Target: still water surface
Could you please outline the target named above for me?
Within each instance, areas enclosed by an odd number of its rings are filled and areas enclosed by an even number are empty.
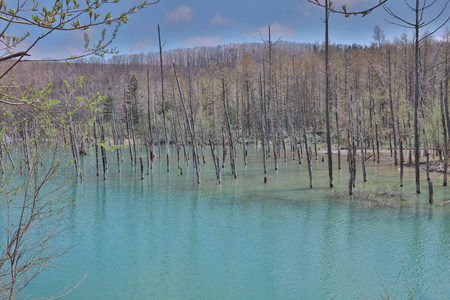
[[[406,278],[415,299],[438,299],[443,295],[450,299],[450,205],[428,205],[426,195],[415,196],[413,173],[407,171],[403,201],[397,201],[395,207],[375,207],[362,199],[336,196],[336,191],[346,193],[348,178],[347,165],[344,159],[342,171],[335,168],[334,178],[336,189],[328,189],[327,162],[313,161],[314,189],[309,189],[307,165],[296,162],[281,163],[278,171],[273,170],[273,164],[269,164],[268,183],[263,183],[264,175],[259,153],[251,153],[248,166],[243,166],[242,157],[238,157],[238,179],[232,179],[229,164],[225,166],[222,185],[217,183],[210,158],[201,171],[202,184],[197,185],[193,168],[184,166],[184,175],[180,176],[173,161],[171,172],[167,172],[165,161],[155,164],[151,174],[140,181],[140,174],[133,171],[126,160],[119,175],[111,154],[108,178],[105,182],[93,174],[92,158],[84,161],[85,180],[76,184],[69,194],[78,200],[69,208],[68,222],[73,226],[64,238],[69,243],[79,243],[70,253],[58,260],[59,268],[47,270],[24,291],[21,297],[32,298],[53,295],[87,275],[83,284],[68,295],[66,299],[354,299],[363,298],[375,299],[384,294],[383,285],[390,291],[399,292],[399,299],[407,298]],[[377,166],[373,163],[368,172],[369,183],[357,182],[358,188],[376,188],[398,181],[398,170],[391,166]],[[436,204],[450,199],[449,189],[441,186],[441,177],[434,177]],[[427,193],[425,179],[422,188]]]

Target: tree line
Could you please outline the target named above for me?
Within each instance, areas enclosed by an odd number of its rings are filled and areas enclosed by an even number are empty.
[[[364,161],[371,159],[380,162],[380,151],[388,149],[396,164],[414,164],[416,152],[421,160],[442,162],[438,168],[446,174],[448,162],[448,125],[449,29],[442,37],[434,38],[426,32],[420,46],[421,85],[419,151],[415,151],[414,120],[414,39],[405,35],[387,42],[380,27],[374,27],[374,44],[370,46],[329,45],[329,88],[325,90],[325,45],[289,43],[268,39],[260,43],[242,44],[151,52],[144,56],[145,60],[133,63],[132,55],[116,56],[107,61],[79,60],[68,65],[60,62],[27,62],[17,66],[7,79],[12,85],[19,82],[33,84],[34,94],[45,95],[45,99],[58,99],[47,113],[50,117],[61,111],[69,115],[68,130],[60,133],[71,147],[76,162],[80,153],[86,153],[88,145],[104,146],[106,156],[106,142],[117,147],[119,152],[129,148],[133,167],[137,168],[137,150],[147,148],[147,167],[151,168],[153,157],[164,159],[161,148],[181,152],[186,164],[199,162],[206,151],[206,146],[211,144],[214,156],[218,156],[219,144],[223,153],[238,151],[235,146],[264,145],[265,158],[271,157],[276,170],[280,159],[318,159],[318,149],[326,143],[326,113],[330,122],[330,140],[336,153],[345,148],[355,155],[358,148]],[[3,114],[4,124],[8,123],[8,128],[2,138],[23,139],[26,133],[37,128],[36,115],[27,113],[26,109],[13,107]],[[25,84],[15,91],[20,98],[31,93]],[[195,145],[199,148],[190,157],[186,147]],[[328,110],[324,100],[325,92],[329,92]],[[338,169],[342,165],[339,154]]]

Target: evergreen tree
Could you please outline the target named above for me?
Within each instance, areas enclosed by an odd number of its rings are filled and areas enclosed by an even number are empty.
[[[103,116],[105,121],[110,121],[112,118],[113,111],[114,107],[114,103],[115,101],[111,93],[112,88],[110,86],[108,89],[108,93],[103,105]]]
[[[143,96],[139,94],[139,83],[135,75],[132,75],[129,82],[128,87],[128,93],[127,97],[128,107],[130,107],[133,120],[133,123],[137,126],[139,123],[139,116],[141,113],[141,109],[139,109],[139,104],[138,106],[139,99]]]

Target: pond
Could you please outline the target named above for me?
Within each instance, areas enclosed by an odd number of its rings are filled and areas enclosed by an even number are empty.
[[[249,152],[249,163],[245,167],[238,152],[237,179],[233,179],[228,161],[223,170],[222,184],[218,184],[211,158],[207,156],[207,163],[201,166],[201,184],[197,185],[194,169],[183,164],[183,176],[177,171],[176,154],[172,158],[171,172],[167,172],[165,161],[155,163],[150,175],[141,180],[139,170],[135,174],[126,156],[119,174],[111,152],[107,181],[94,175],[92,157],[83,159],[84,181],[79,181],[68,194],[78,200],[69,206],[67,221],[72,227],[63,237],[68,244],[78,243],[69,253],[57,260],[58,268],[47,269],[22,292],[21,299],[54,295],[85,277],[84,282],[64,298],[71,299],[339,299],[378,298],[387,291],[407,299],[409,290],[416,299],[435,299],[450,295],[450,205],[438,205],[449,198],[449,188],[441,187],[441,175],[433,175],[436,205],[428,205],[426,179],[422,176],[423,195],[416,195],[412,170],[406,171],[405,183],[393,205],[381,206],[362,198],[347,196],[348,166],[344,157],[341,170],[337,170],[337,158],[334,157],[334,190],[328,187],[327,162],[313,160],[314,188],[310,190],[307,165],[292,160],[280,163],[278,172],[274,170],[272,161],[268,165],[268,181],[265,185],[260,149]],[[370,159],[368,169],[368,183],[363,183],[358,165],[357,190],[377,191],[388,184],[397,185],[399,173],[397,167],[386,165],[379,166]]]

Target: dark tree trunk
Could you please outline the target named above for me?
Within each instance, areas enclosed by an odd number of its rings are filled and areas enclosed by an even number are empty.
[[[329,41],[328,26],[329,16],[330,12],[328,8],[328,0],[325,0],[325,59],[325,103],[326,133],[327,145],[328,157],[328,161],[329,181],[330,187],[333,187],[333,177],[332,160],[331,137],[330,127],[329,104],[329,46]]]

